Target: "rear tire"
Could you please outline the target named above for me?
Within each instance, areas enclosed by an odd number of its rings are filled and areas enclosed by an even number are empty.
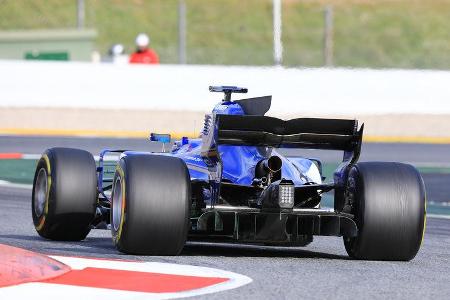
[[[39,235],[47,239],[76,241],[84,239],[90,231],[90,225],[95,215],[97,196],[97,187],[96,166],[93,156],[88,152],[83,150],[66,148],[53,148],[46,150],[38,162],[33,182],[32,201],[32,217],[35,228]]]
[[[185,164],[181,159],[169,156],[155,155],[139,155],[126,156],[120,160],[115,173],[112,196],[111,215],[111,227],[114,244],[119,251],[132,254],[151,255],[178,255],[184,247],[189,226],[189,213],[191,198],[189,173]]]
[[[380,260],[391,260],[408,261],[414,258],[420,247],[425,229],[426,215],[426,195],[423,181],[419,173],[413,166],[399,163],[373,162],[363,162],[355,165],[349,172],[346,194],[346,199],[352,206],[358,228],[358,236],[354,238],[344,238],[345,248],[350,256],[357,259]]]

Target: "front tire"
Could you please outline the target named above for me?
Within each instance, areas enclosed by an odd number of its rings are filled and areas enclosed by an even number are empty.
[[[32,217],[35,228],[39,235],[47,239],[75,241],[83,240],[90,231],[90,225],[95,216],[95,210],[97,199],[97,187],[96,166],[93,156],[88,152],[83,150],[66,148],[52,148],[46,150],[38,162],[33,182],[32,201]]]
[[[118,250],[125,253],[147,255],[178,255],[184,247],[189,226],[189,213],[191,198],[189,173],[185,164],[181,159],[168,156],[139,154],[126,156],[120,160],[115,173],[112,196],[111,215],[111,227],[114,244]]]
[[[414,258],[420,247],[424,234],[426,218],[426,195],[423,181],[419,173],[413,166],[399,163],[375,162],[364,162],[354,165],[349,173],[346,194],[346,199],[352,206],[358,228],[358,235],[354,238],[344,238],[345,248],[350,256],[357,259],[380,260],[391,260],[408,261]]]

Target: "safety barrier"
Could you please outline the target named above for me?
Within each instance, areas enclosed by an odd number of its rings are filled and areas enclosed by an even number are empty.
[[[450,71],[339,69],[316,68],[308,69],[273,67],[182,65],[160,65],[159,66],[97,63],[0,61],[0,84],[1,96],[0,107],[49,107],[180,110],[208,111],[217,100],[218,94],[208,93],[208,85],[241,85],[249,88],[248,97],[273,94],[271,113],[290,114],[395,114],[399,113],[420,114],[450,114]]]

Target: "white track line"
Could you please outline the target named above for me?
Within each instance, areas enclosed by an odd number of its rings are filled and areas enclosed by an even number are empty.
[[[8,181],[2,180],[0,180],[0,186],[15,188],[28,189],[32,189],[32,184],[27,184],[13,183]]]
[[[450,215],[446,215],[432,214],[428,214],[427,212],[427,218],[431,218],[444,219],[449,219],[450,221]]]
[[[39,154],[22,154],[22,158],[20,159],[29,159],[36,160],[38,159],[43,155]]]
[[[164,292],[160,293],[146,292],[139,292],[80,286],[76,286],[60,284],[35,282],[2,288],[0,288],[0,299],[26,299],[31,297],[36,300],[58,299],[62,297],[67,300],[92,299],[100,300],[131,299],[165,299],[196,296],[223,291],[240,287],[247,284],[251,283],[252,279],[246,276],[232,272],[213,268],[168,263],[150,262],[140,262],[82,258],[59,256],[51,256],[51,257],[68,265],[73,269],[96,268],[167,274],[191,276],[229,278],[227,281],[202,288],[177,292]]]
[[[33,160],[37,160],[41,158],[42,154],[21,154],[21,158],[15,158],[18,159]],[[116,155],[105,155],[104,157],[104,161],[117,161],[119,158],[120,153]],[[99,160],[99,156],[95,154],[94,158],[97,162]]]

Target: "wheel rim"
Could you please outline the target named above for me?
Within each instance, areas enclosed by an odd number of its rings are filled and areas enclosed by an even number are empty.
[[[43,215],[46,202],[47,198],[48,186],[48,177],[45,168],[41,168],[38,173],[35,185],[34,196],[34,211],[37,217],[41,217]]]
[[[114,187],[112,201],[112,220],[114,231],[118,231],[119,229],[122,218],[123,199],[122,192],[122,183],[121,178],[119,175],[114,182]]]

